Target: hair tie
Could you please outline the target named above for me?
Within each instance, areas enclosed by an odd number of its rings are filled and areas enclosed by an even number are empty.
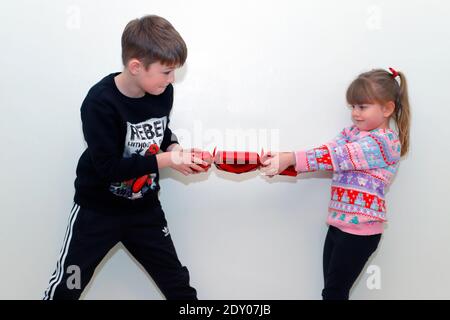
[[[398,72],[394,69],[390,67],[389,68],[389,69],[392,74],[392,76],[394,79],[398,76],[399,76]]]

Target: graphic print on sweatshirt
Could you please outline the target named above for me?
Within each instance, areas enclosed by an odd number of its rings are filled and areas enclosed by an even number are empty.
[[[148,156],[157,154],[159,150],[164,137],[164,132],[167,125],[167,117],[165,116],[161,118],[154,118],[146,120],[140,123],[134,124],[127,122],[127,130],[123,155],[124,158],[129,158],[135,155]],[[141,198],[149,191],[158,191],[157,174],[153,173],[125,181],[111,184],[109,190],[114,194],[132,200]]]

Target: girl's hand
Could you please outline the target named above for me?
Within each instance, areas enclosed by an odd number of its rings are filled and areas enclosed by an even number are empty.
[[[261,168],[262,174],[267,176],[272,177],[282,172],[290,166],[295,165],[295,156],[293,152],[280,152],[274,153],[270,151],[266,153],[261,155],[261,160],[262,166]]]

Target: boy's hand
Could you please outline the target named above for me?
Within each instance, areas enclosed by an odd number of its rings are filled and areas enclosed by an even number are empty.
[[[277,152],[275,153],[270,151],[264,154],[263,152],[260,159],[262,166],[260,169],[262,171],[262,175],[266,175],[267,176],[272,177],[282,172],[289,167],[295,164],[295,156],[293,152]]]
[[[196,159],[197,158],[203,160],[203,163],[199,164],[200,167],[206,171],[208,171],[214,161],[214,159],[212,155],[207,151],[203,151],[199,149],[193,148],[194,149],[190,149],[190,151]]]
[[[191,174],[195,174],[206,171],[199,165],[208,165],[202,159],[197,157],[189,150],[182,150],[180,151],[174,151],[170,152],[171,156],[171,163],[170,167],[173,169],[178,171],[186,176]]]
[[[210,165],[195,155],[196,152],[200,152],[202,151],[197,149],[183,150],[178,150],[174,149],[176,150],[159,154],[157,156],[159,168],[169,167],[187,176],[187,175],[194,174],[207,171],[204,169]]]

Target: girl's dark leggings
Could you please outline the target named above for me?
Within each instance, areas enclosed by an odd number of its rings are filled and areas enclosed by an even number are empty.
[[[322,294],[323,300],[348,300],[349,294],[351,288],[361,272],[369,258],[376,249],[381,238],[381,234],[366,236],[355,235],[344,232],[334,226],[330,226],[326,238],[324,246],[323,259],[324,287]]]

